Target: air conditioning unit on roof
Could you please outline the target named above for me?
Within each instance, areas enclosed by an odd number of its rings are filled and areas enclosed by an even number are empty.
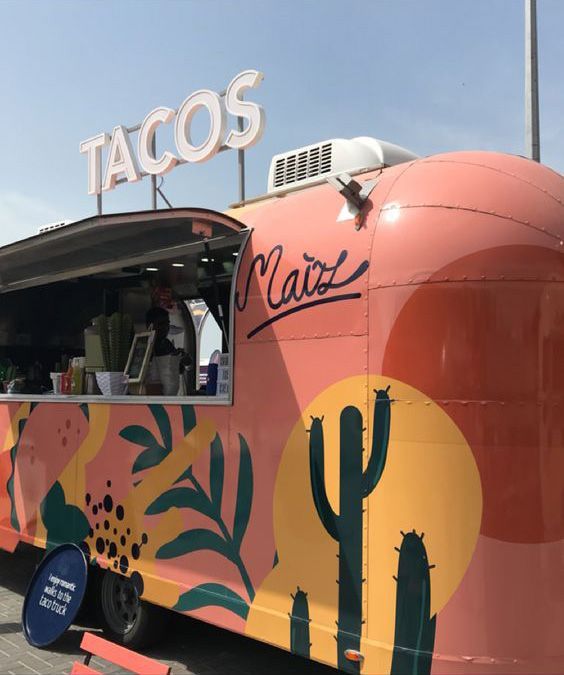
[[[399,146],[370,137],[357,137],[352,139],[332,139],[276,155],[271,162],[268,181],[268,193],[275,193],[319,182],[328,176],[354,172],[399,164],[417,159],[417,155]]]

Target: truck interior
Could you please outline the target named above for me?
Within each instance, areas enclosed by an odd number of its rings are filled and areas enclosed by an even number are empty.
[[[86,357],[86,372],[100,370],[100,364],[89,363],[85,347],[85,331],[99,315],[110,316],[116,312],[132,317],[132,335],[148,330],[146,316],[150,307],[163,307],[170,316],[169,341],[188,356],[181,374],[182,384],[177,395],[206,397],[206,367],[212,352],[232,355],[234,281],[239,254],[250,232],[238,221],[217,212],[191,209],[172,209],[168,211],[132,213],[93,217],[0,248],[0,378],[10,366],[21,382],[19,394],[42,395],[52,393],[50,374],[64,369],[70,357]],[[8,383],[4,374],[2,388],[5,395]],[[148,394],[144,388],[136,393]]]

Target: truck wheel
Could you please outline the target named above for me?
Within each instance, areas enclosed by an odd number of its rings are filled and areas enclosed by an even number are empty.
[[[129,578],[107,571],[103,576],[100,591],[100,606],[103,619],[104,631],[113,641],[133,649],[138,649],[149,645],[157,640],[161,634],[165,623],[163,615],[165,611],[155,606],[140,600],[136,588]]]

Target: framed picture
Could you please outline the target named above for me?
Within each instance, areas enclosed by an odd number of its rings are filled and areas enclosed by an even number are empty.
[[[142,384],[146,376],[147,370],[152,353],[155,334],[154,330],[145,332],[135,333],[124,372],[129,378],[129,383],[138,384]]]

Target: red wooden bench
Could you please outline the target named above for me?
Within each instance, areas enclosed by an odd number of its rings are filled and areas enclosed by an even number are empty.
[[[87,652],[84,663],[75,662],[70,675],[100,675],[100,671],[94,669],[89,666],[90,659],[93,655],[104,659],[137,675],[170,675],[171,670],[169,666],[120,646],[91,633],[84,633],[80,648]]]

